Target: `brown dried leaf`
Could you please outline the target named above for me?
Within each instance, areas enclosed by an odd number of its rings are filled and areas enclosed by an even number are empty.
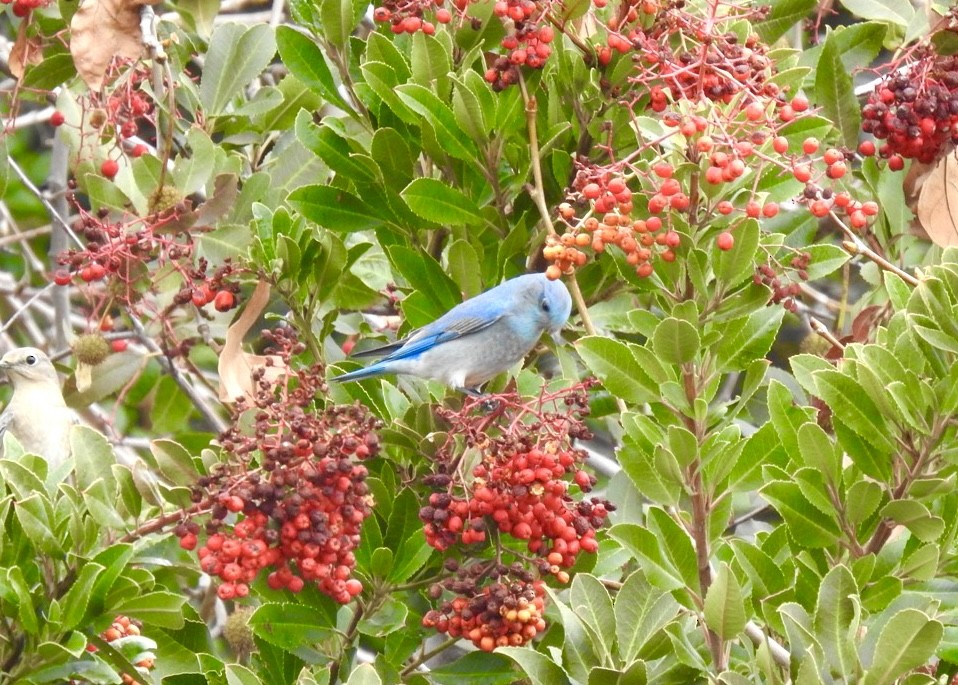
[[[924,180],[919,194],[916,212],[917,218],[921,226],[929,236],[930,240],[941,247],[958,246],[958,151],[954,150],[942,158]]]
[[[145,55],[140,29],[140,8],[144,5],[158,4],[161,0],[84,0],[72,18],[70,48],[78,74],[92,90],[100,90],[107,69],[115,56],[135,60]]]
[[[253,401],[255,390],[252,378],[253,371],[260,368],[265,368],[265,379],[272,382],[277,381],[286,375],[287,370],[281,358],[275,355],[264,356],[247,353],[242,350],[242,341],[269,302],[270,286],[266,281],[259,281],[249,301],[238,319],[228,329],[218,363],[218,370],[220,378],[219,399],[224,402],[233,402],[241,396]]]
[[[18,80],[22,77],[26,66],[35,66],[43,61],[41,41],[39,36],[29,37],[26,32],[29,22],[21,22],[16,39],[9,53],[8,62],[10,71]]]

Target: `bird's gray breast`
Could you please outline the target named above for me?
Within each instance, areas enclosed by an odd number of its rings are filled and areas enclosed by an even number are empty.
[[[415,359],[398,361],[392,366],[397,371],[438,380],[454,387],[476,387],[509,368],[522,359],[531,347],[523,338],[502,321],[486,329],[439,345],[421,354]]]

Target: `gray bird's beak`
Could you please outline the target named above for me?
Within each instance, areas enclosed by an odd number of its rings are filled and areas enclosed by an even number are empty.
[[[557,346],[564,344],[564,340],[562,337],[562,329],[559,329],[552,331],[550,335]]]

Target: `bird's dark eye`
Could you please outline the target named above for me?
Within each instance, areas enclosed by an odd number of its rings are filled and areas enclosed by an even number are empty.
[[[547,299],[543,299],[541,303],[541,307],[543,311],[547,313],[551,311],[551,308],[549,303]]]
[[[36,356],[32,355],[28,355],[25,359],[25,360],[27,364],[32,366],[32,365],[36,364],[37,360]]]

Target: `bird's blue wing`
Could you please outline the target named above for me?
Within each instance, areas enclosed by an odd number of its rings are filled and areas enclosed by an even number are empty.
[[[381,349],[394,348],[392,352],[380,361],[385,362],[411,358],[437,345],[481,331],[496,323],[502,315],[491,317],[473,317],[458,318],[441,326],[436,325],[442,323],[442,318],[431,324],[416,331],[399,343]]]

